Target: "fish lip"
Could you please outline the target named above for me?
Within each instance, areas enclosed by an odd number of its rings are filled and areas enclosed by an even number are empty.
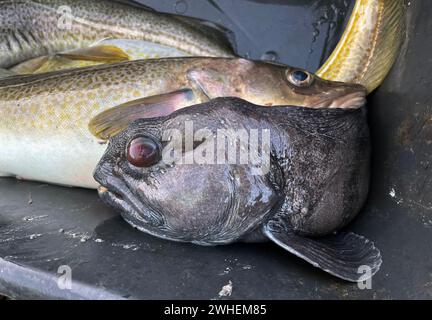
[[[106,166],[102,165],[95,171],[94,178],[100,185],[97,189],[100,198],[107,204],[122,213],[122,215],[128,215],[132,216],[137,220],[141,221],[154,227],[159,227],[165,224],[163,217],[149,209],[146,205],[142,204],[139,198],[134,193],[130,191],[127,184],[120,178],[115,176],[107,170]]]
[[[366,104],[366,92],[362,90],[354,92],[350,93],[349,93],[338,98],[333,100],[333,101],[329,106],[329,108],[357,108],[361,107]]]
[[[356,109],[361,107],[365,105],[367,100],[366,99],[367,93],[366,88],[360,85],[352,85],[346,89],[345,93],[337,93],[335,98],[335,94],[331,95],[312,106],[314,108],[329,108],[333,109],[337,108],[344,109]]]
[[[102,200],[104,202],[108,205],[117,210],[121,212],[126,212],[131,213],[135,215],[139,214],[138,213],[123,197],[121,194],[114,191],[110,191],[110,186],[108,186],[100,185],[97,189],[99,196]]]

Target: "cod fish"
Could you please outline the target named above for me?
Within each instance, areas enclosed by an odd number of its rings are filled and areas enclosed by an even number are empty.
[[[348,82],[360,84],[366,87],[369,93],[375,90],[384,80],[396,60],[405,37],[406,17],[406,5],[404,0],[356,0],[349,22],[339,42],[333,52],[317,72],[317,75],[326,80]],[[61,53],[57,55],[39,57],[23,62],[10,70],[18,74],[47,72],[65,69],[112,62],[111,58],[121,59],[122,55],[117,55],[115,50],[104,60],[94,60],[94,56],[91,52],[73,52],[66,59]],[[160,42],[166,45],[142,41],[135,42],[119,39],[113,39],[109,45],[125,50],[129,55],[129,60],[165,57],[188,56],[193,55],[190,50],[183,51],[179,49],[180,45],[175,42]],[[223,56],[232,54],[228,44],[224,45],[223,38],[233,38],[225,29],[219,34],[215,28],[207,28],[205,32],[213,36],[213,40],[225,47]],[[71,33],[63,33],[64,40],[74,44],[67,47],[75,50],[79,45]],[[3,42],[12,42],[6,39],[22,39],[22,37],[5,34]],[[117,20],[120,25],[124,26],[128,24],[128,16],[124,15],[118,19],[127,19],[123,21]],[[31,33],[39,33],[40,25],[33,25]],[[181,19],[192,24],[193,19],[174,16],[169,17]],[[196,29],[202,30],[203,22],[195,22]],[[19,48],[15,50],[17,56],[23,56]],[[213,52],[216,57],[221,53]],[[24,42],[16,40],[19,45]],[[3,71],[3,76],[9,75]],[[151,24],[157,20],[150,20]]]
[[[401,46],[405,38],[406,16],[406,5],[404,0],[356,0],[351,16],[343,35],[333,52],[317,72],[318,76],[327,80],[356,83],[360,84],[366,87],[369,93],[375,90],[384,80],[394,63],[400,51]],[[36,73],[54,71],[69,68],[100,64],[105,61],[94,61],[91,53],[81,52],[80,56],[75,54],[73,60],[67,59],[61,56],[45,57],[40,57],[26,62],[11,70],[17,73]],[[119,39],[107,44],[113,45],[125,50],[130,56],[130,60],[161,57],[188,56],[188,53],[179,51],[174,48],[165,47],[140,40],[134,44],[134,40],[128,41]],[[229,35],[228,31],[223,31],[224,35]],[[110,62],[109,58],[105,62]]]
[[[143,40],[155,44],[171,48],[175,51],[181,51],[182,55],[195,56],[234,57],[229,39],[229,33],[217,26],[210,26],[201,20],[160,13],[113,1],[98,0],[8,0],[0,2],[0,46],[0,68],[7,69],[27,60],[60,52],[81,48],[88,47],[96,42],[107,38]]]
[[[128,223],[142,231],[163,239],[205,245],[222,245],[238,241],[257,242],[269,239],[286,250],[333,275],[349,281],[365,280],[377,272],[381,264],[381,254],[371,241],[352,233],[333,233],[352,221],[362,207],[368,193],[370,148],[369,133],[364,109],[316,109],[297,107],[268,108],[252,104],[237,98],[219,98],[209,102],[180,110],[168,116],[150,119],[139,119],[132,122],[119,134],[112,137],[107,150],[97,166],[93,177],[100,183],[99,194],[104,202],[118,211]],[[235,145],[234,150],[240,154],[249,148],[253,130],[260,136],[266,130],[270,139],[266,145],[263,135],[255,158],[268,159],[268,171],[256,172],[258,162],[216,161],[216,155],[222,151],[222,160],[230,159],[229,150],[225,145]],[[236,132],[251,133],[245,140],[237,139]],[[359,266],[368,266],[371,271],[366,274],[359,273]],[[165,157],[174,151],[178,150],[176,158]],[[188,123],[193,121],[192,134],[188,133]],[[229,132],[222,141],[220,131]],[[170,131],[178,135],[166,136]],[[174,140],[180,143],[171,145]]]
[[[167,59],[133,61],[43,74],[16,76],[0,79],[0,168],[0,175],[42,181],[64,185],[96,188],[97,184],[92,177],[93,170],[106,149],[105,141],[122,130],[134,119],[164,116],[184,107],[208,101],[215,98],[229,96],[238,97],[262,106],[285,105],[294,105],[312,108],[358,108],[365,103],[365,88],[359,85],[325,81],[305,71],[282,65],[247,60],[239,58],[165,58]],[[116,125],[111,125],[114,118]]]
[[[406,35],[406,7],[405,0],[356,0],[349,22],[339,42],[329,58],[316,73],[321,77],[328,80],[356,83],[364,85],[369,93],[375,90],[384,80],[397,58]]]

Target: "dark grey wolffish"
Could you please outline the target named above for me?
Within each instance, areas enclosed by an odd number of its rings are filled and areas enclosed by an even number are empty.
[[[336,232],[349,223],[359,212],[368,194],[370,148],[369,133],[364,109],[311,109],[299,107],[260,107],[236,98],[219,98],[207,103],[190,107],[176,112],[166,117],[137,120],[121,133],[112,138],[105,154],[95,172],[94,177],[101,185],[99,193],[104,202],[118,210],[129,223],[140,230],[161,238],[204,245],[219,245],[240,241],[251,242],[269,239],[288,251],[335,276],[351,281],[364,280],[377,272],[381,263],[381,254],[368,239],[352,233]],[[257,175],[252,165],[228,164],[166,164],[160,156],[167,143],[163,141],[163,133],[170,129],[179,129],[182,133],[186,122],[193,120],[194,130],[205,128],[216,134],[218,129],[266,129],[270,131],[270,169],[266,175]],[[131,160],[130,146],[138,138],[148,142],[144,149],[153,161],[136,162]],[[199,143],[194,144],[195,152],[213,139],[206,138]],[[370,266],[370,273],[366,275],[359,273],[359,266]],[[187,157],[183,149],[180,157]]]

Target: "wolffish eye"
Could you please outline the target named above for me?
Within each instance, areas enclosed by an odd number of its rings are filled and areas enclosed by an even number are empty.
[[[131,140],[127,147],[126,153],[128,162],[137,167],[148,167],[152,166],[160,161],[161,157],[161,153],[159,144],[150,137],[145,136],[141,136]]]
[[[305,71],[297,69],[293,70],[287,70],[286,74],[288,81],[292,84],[296,86],[301,87],[309,86],[312,82],[313,78],[311,74]]]

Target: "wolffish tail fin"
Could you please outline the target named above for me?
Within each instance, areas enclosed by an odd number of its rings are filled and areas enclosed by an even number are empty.
[[[375,247],[373,242],[361,236],[351,233],[341,233],[321,238],[310,238],[296,235],[293,230],[279,221],[270,221],[264,228],[264,233],[267,237],[280,246],[291,253],[303,259],[313,265],[335,276],[348,281],[356,282],[366,280],[374,275],[379,269],[382,262],[380,251]]]

